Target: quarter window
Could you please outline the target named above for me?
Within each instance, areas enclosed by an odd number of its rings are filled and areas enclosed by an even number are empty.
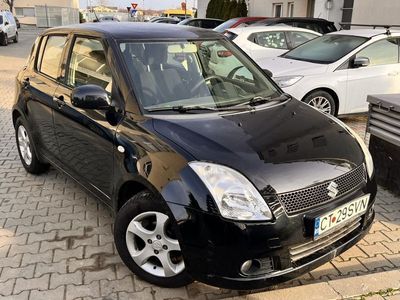
[[[66,43],[66,36],[48,36],[46,44],[44,48],[43,54],[41,56],[41,61],[38,61],[39,64],[38,69],[41,72],[51,77],[56,79],[58,74],[60,64],[62,56],[62,53]]]
[[[308,41],[317,37],[317,35],[305,32],[298,32],[294,31],[296,32],[287,32],[289,38],[291,42],[291,45],[293,48],[298,46]]]
[[[110,70],[106,60],[105,52],[101,41],[97,39],[83,38],[78,37],[75,41],[72,52],[70,61],[68,79],[68,85],[75,87],[90,84],[98,85],[104,88],[107,92],[111,93],[112,78]]]
[[[282,32],[260,32],[255,34],[254,41],[257,44],[263,47],[269,48],[282,49],[287,49],[287,45],[285,37],[285,34]]]
[[[377,65],[393,64],[398,63],[399,53],[399,47],[397,39],[386,39],[374,43],[368,46],[357,54],[356,57],[365,57],[369,58],[370,62],[370,66]]]

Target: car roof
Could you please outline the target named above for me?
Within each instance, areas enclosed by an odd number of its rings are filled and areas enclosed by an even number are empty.
[[[106,24],[102,23],[86,23],[52,28],[43,32],[42,35],[52,33],[69,33],[71,32],[88,34],[99,33],[111,38],[120,39],[135,39],[140,40],[157,39],[161,40],[192,39],[211,39],[222,38],[222,35],[214,31],[205,29],[188,26],[184,26],[146,22],[125,22],[111,23],[112,22]]]
[[[287,25],[276,25],[272,26],[250,26],[246,27],[232,28],[226,30],[236,34],[252,33],[256,32],[277,31],[293,31],[306,32],[318,35],[321,35],[321,33],[307,29],[304,28],[294,27]]]
[[[347,35],[364,37],[369,38],[379,35],[385,34],[386,36],[386,29],[352,29],[348,30],[342,30],[334,32],[328,33],[330,35]],[[400,30],[392,30],[391,28],[390,33],[400,34]]]
[[[313,22],[330,23],[334,23],[325,19],[319,18],[301,17],[278,17],[276,18],[271,18],[267,20],[270,21],[283,21],[281,20],[288,21],[308,21]]]

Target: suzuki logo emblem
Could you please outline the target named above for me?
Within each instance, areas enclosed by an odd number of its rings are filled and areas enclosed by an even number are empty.
[[[328,192],[328,197],[329,195],[332,199],[336,197],[339,192],[338,188],[338,184],[333,181],[331,182],[330,183],[327,188]]]

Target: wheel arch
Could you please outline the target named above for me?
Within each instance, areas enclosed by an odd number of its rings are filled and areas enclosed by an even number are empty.
[[[16,122],[18,118],[22,116],[22,114],[16,109],[14,109],[12,113],[12,118],[13,126],[15,127]]]
[[[333,89],[326,87],[320,87],[312,89],[312,90],[305,94],[301,100],[303,102],[305,102],[305,98],[309,96],[311,94],[317,91],[321,90],[326,92],[330,94],[333,98],[335,102],[336,109],[335,110],[335,114],[333,115],[337,116],[339,111],[339,106],[340,106],[339,102],[339,98],[337,94]]]

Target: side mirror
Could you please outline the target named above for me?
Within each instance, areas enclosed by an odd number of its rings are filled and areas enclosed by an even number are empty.
[[[9,25],[9,22],[7,20],[4,24],[5,26]]]
[[[369,58],[365,57],[358,57],[353,60],[353,65],[352,63],[353,68],[365,67],[369,65],[370,63],[370,62]]]
[[[85,85],[74,88],[72,92],[71,99],[72,105],[79,108],[88,109],[106,110],[110,108],[111,102],[107,92],[101,87],[97,85],[93,85],[89,84],[90,85]]]
[[[270,77],[272,78],[273,77],[273,73],[269,70],[267,69],[263,69],[264,73]]]

